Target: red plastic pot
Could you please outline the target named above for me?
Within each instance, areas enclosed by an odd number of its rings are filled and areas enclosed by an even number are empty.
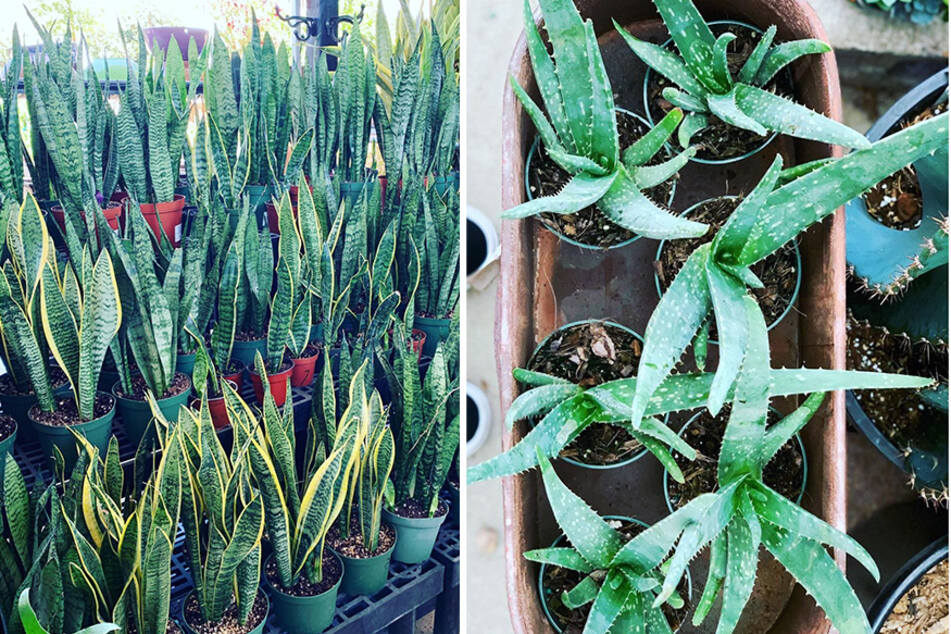
[[[291,387],[304,387],[308,386],[313,382],[315,371],[316,362],[320,355],[319,351],[312,356],[293,359],[293,363],[291,375]]]
[[[215,398],[209,398],[208,402],[209,410],[214,428],[217,430],[223,429],[230,426],[230,420],[223,395]],[[199,398],[193,398],[190,403],[191,408],[196,409],[200,407],[201,401]],[[233,380],[224,379],[230,383],[233,388],[237,390],[237,385]]]
[[[286,403],[288,380],[292,373],[294,366],[291,362],[287,362],[281,371],[268,375],[269,390],[278,408]],[[249,373],[256,398],[259,404],[263,404],[263,388],[260,376],[255,371],[250,371]]]
[[[115,230],[119,230],[119,221],[122,211],[122,206],[120,202],[110,201],[106,208],[102,209],[104,215],[111,229]],[[50,211],[61,230],[65,233],[65,212],[62,206],[57,205],[51,208]],[[80,216],[85,223],[85,212],[80,211]]]
[[[412,331],[413,338],[411,340],[411,344],[412,348],[417,354],[421,358],[426,338],[426,332],[415,328]]]
[[[177,193],[172,201],[153,204],[141,204],[140,209],[142,214],[156,238],[160,240],[159,227],[174,247],[179,245],[182,235],[182,214],[185,203],[185,196]]]
[[[276,207],[272,202],[265,203],[265,205],[269,230],[271,234],[280,234],[279,219]],[[292,208],[295,218],[297,217],[298,208],[297,205],[296,194],[292,198]],[[294,187],[295,191],[298,188]]]
[[[238,367],[234,373],[221,376],[225,380],[234,383],[236,391],[241,392],[243,385],[243,379],[244,365],[237,361],[232,360],[232,365]]]

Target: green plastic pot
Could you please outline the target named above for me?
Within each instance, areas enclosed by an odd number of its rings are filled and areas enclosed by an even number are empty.
[[[104,392],[96,393],[112,399],[112,403],[108,412],[102,416],[87,422],[82,422],[66,427],[62,427],[46,425],[36,421],[30,411],[29,420],[32,428],[41,445],[44,455],[53,455],[53,447],[58,447],[65,459],[67,468],[71,468],[77,457],[75,438],[72,431],[84,436],[91,444],[99,449],[101,454],[105,454],[111,434],[111,424],[116,414],[116,401],[115,397]]]
[[[191,376],[196,360],[196,355],[195,351],[190,353],[178,353],[176,363],[176,371],[184,374],[188,376]]]
[[[112,387],[120,378],[120,372],[116,369],[111,369],[103,367],[100,372],[98,387],[101,391],[110,392]]]
[[[457,485],[448,483],[444,489],[446,496],[446,500],[449,504],[448,525],[452,527],[456,527],[460,526],[459,507],[460,509],[460,490]]]
[[[5,439],[0,442],[0,482],[2,482],[5,470],[6,458],[6,454],[12,454],[20,424],[16,423],[13,433]]]
[[[394,545],[384,553],[370,558],[351,558],[331,548],[332,552],[343,562],[344,570],[343,578],[340,587],[340,591],[351,596],[374,594],[384,587],[388,577],[390,560],[398,541],[398,532]]]
[[[133,399],[120,396],[118,391],[121,387],[121,382],[117,381],[113,386],[111,392],[117,401],[117,408],[127,434],[133,445],[138,446],[141,441],[152,418],[151,408],[145,399]],[[178,409],[185,406],[191,391],[191,379],[186,375],[188,382],[188,387],[179,394],[157,400],[158,407],[167,420],[175,422],[178,418]]]
[[[364,189],[373,184],[373,181],[367,180],[369,181],[360,181],[356,182],[352,181],[345,181],[340,183],[340,198],[347,200],[349,207],[355,205],[363,193]]]
[[[191,590],[185,597],[180,606],[180,611],[179,626],[188,634],[198,634],[194,629],[189,626],[185,618],[184,609],[188,601],[195,590]],[[259,590],[260,595],[264,597],[266,604],[266,610],[265,615],[260,624],[248,632],[248,634],[263,634],[270,612],[270,601],[266,592]]]
[[[273,192],[269,185],[247,185],[244,190],[244,195],[248,195],[250,208],[254,212],[257,219],[257,226],[260,227],[264,221],[265,215],[265,204],[271,200]]]
[[[459,172],[454,172],[448,173],[450,174],[435,177],[433,181],[433,186],[436,192],[441,198],[445,198],[447,193],[451,187],[458,188],[459,182]]]
[[[248,368],[254,368],[255,353],[260,351],[262,358],[266,358],[267,350],[267,338],[246,341],[234,341],[231,357],[243,363]]]
[[[308,343],[312,344],[317,343],[323,343],[323,323],[318,323],[311,326],[310,331],[309,339]]]
[[[273,612],[283,632],[291,634],[318,634],[326,629],[332,623],[336,608],[336,602],[343,575],[343,573],[332,587],[320,594],[311,596],[295,596],[284,593],[272,585],[265,575],[273,607]],[[338,555],[332,553],[342,567],[343,563]]]
[[[427,560],[431,555],[440,527],[448,516],[448,512],[441,516],[421,518],[408,518],[400,516],[384,508],[383,513],[383,519],[395,528],[397,536],[393,557],[395,561],[408,564],[416,564]]]
[[[446,319],[429,318],[418,315],[414,316],[414,323],[413,327],[426,333],[426,335],[423,345],[422,352],[424,356],[432,357],[439,343],[448,338],[451,319],[445,318]]]
[[[17,423],[19,428],[23,430],[21,437],[22,440],[31,440],[35,438],[28,414],[30,408],[38,403],[35,395],[31,394],[22,395],[18,394],[0,394],[0,407],[3,413],[13,418]]]

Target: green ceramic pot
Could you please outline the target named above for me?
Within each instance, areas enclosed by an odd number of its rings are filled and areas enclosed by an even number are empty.
[[[337,581],[332,587],[320,594],[311,596],[295,596],[283,593],[271,584],[264,575],[269,590],[274,612],[282,631],[291,634],[318,634],[326,629],[332,623],[336,607],[336,602],[343,575],[342,573]],[[334,554],[341,566],[341,574],[343,563],[338,555]]]
[[[339,590],[348,595],[371,595],[377,592],[385,586],[388,576],[390,560],[398,540],[398,533],[395,542],[390,549],[379,555],[369,558],[350,558],[332,549],[333,553],[340,558],[344,566],[344,573],[341,585]]]
[[[135,399],[123,397],[118,394],[122,384],[118,381],[112,386],[112,394],[116,398],[118,411],[127,434],[133,445],[138,446],[141,441],[152,418],[152,413],[147,401],[143,399]],[[176,421],[178,417],[178,409],[186,405],[191,389],[191,378],[185,375],[189,386],[179,394],[157,400],[158,407],[166,419],[170,421]]]
[[[190,353],[178,353],[176,363],[176,371],[187,375],[190,377],[194,368],[196,357],[195,351]]]
[[[111,406],[108,412],[99,418],[65,427],[46,425],[35,420],[33,416],[34,409],[29,412],[30,423],[41,445],[44,455],[52,455],[53,447],[58,447],[66,460],[67,468],[71,468],[77,456],[75,440],[73,431],[83,436],[104,455],[108,447],[109,439],[111,435],[111,424],[116,412],[115,396],[101,392],[96,393],[111,398]]]
[[[186,595],[185,599],[181,602],[179,624],[184,631],[188,634],[198,634],[194,629],[190,627],[185,618],[184,608],[190,597],[196,591],[192,590]],[[270,611],[270,602],[267,593],[259,591],[266,601],[266,609],[265,616],[257,626],[248,632],[248,634],[263,634],[265,626],[267,622]]]
[[[408,518],[400,516],[384,508],[382,518],[396,529],[397,539],[393,554],[393,560],[408,564],[416,564],[427,560],[431,555],[440,527],[447,517],[448,513],[430,518]]]
[[[448,338],[451,319],[443,319],[429,318],[415,315],[413,328],[426,332],[426,336],[423,345],[422,352],[423,356],[432,357],[439,343]]]
[[[245,365],[249,369],[254,367],[255,352],[260,351],[262,358],[266,358],[267,338],[246,341],[234,341],[232,352],[232,359],[236,359]]]

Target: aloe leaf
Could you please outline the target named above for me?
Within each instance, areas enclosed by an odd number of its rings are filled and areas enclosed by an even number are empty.
[[[714,257],[718,262],[729,263],[736,262],[745,245],[751,230],[755,224],[767,198],[774,189],[777,181],[782,172],[783,159],[781,155],[777,155],[765,174],[751,191],[740,202],[714,237],[713,248]]]
[[[673,630],[668,622],[665,613],[660,609],[648,609],[646,612],[646,619],[647,625],[651,634],[655,632],[658,634],[673,634]],[[638,598],[638,602],[633,605],[641,604],[645,604],[646,600],[642,598]],[[625,632],[630,630],[621,630]]]
[[[711,113],[729,125],[750,131],[761,136],[766,136],[769,130],[757,117],[765,114],[759,109],[743,109],[738,102],[738,96],[744,86],[738,83],[729,92],[722,94],[712,94],[707,96],[706,102]]]
[[[665,423],[660,421],[656,418],[648,416],[642,420],[638,429],[643,433],[648,435],[660,441],[674,449],[689,460],[694,460],[697,455],[696,450],[677,434]]]
[[[559,403],[581,392],[581,388],[573,384],[565,384],[557,383],[538,387],[522,394],[514,401],[506,413],[505,422],[507,428],[511,429],[516,421],[526,419],[547,411]]]
[[[737,82],[752,84],[763,63],[775,37],[777,30],[776,25],[771,25],[762,35],[742,67],[737,78]]]
[[[678,130],[678,143],[685,148],[689,146],[693,137],[702,130],[708,127],[709,123],[707,116],[699,113],[690,113],[685,118]]]
[[[941,148],[948,134],[948,113],[944,113],[877,141],[872,147],[856,151],[838,160],[822,166],[772,192],[769,196],[737,264],[750,265],[772,253],[814,223],[820,221],[879,181],[908,164]]]
[[[752,593],[755,581],[758,562],[759,541],[755,540],[748,524],[737,515],[726,528],[727,543],[727,559],[726,572],[723,588],[723,601],[717,628],[717,634],[729,634],[734,631],[743,610]]]
[[[723,273],[715,263],[709,261],[706,268],[707,281],[719,334],[719,356],[707,406],[711,415],[716,416],[722,407],[734,382],[739,380],[741,367],[747,351],[748,339],[750,335],[748,319],[745,318],[747,292],[743,285],[733,278]]]
[[[590,576],[586,576],[572,588],[562,593],[562,602],[570,609],[577,609],[593,602],[600,590],[598,583]]]
[[[593,569],[590,563],[583,558],[577,551],[572,548],[566,547],[552,547],[550,548],[531,550],[524,553],[523,557],[531,561],[552,565],[577,571],[586,574],[590,573]]]
[[[820,407],[825,397],[825,392],[819,392],[809,395],[802,405],[767,430],[761,443],[759,461],[765,465],[780,450],[782,446],[804,427]]]
[[[630,419],[637,428],[647,409],[650,398],[679,360],[683,352],[690,343],[711,308],[710,292],[705,280],[704,270],[709,257],[710,245],[703,245],[688,257],[682,268],[662,297],[649,322],[645,332],[645,344],[638,367],[636,388],[631,403]]]
[[[622,545],[619,535],[580,498],[564,485],[555,473],[551,464],[539,449],[536,453],[541,470],[547,496],[558,524],[572,545],[583,558],[597,568],[606,568]]]
[[[656,186],[670,179],[692,159],[697,154],[697,148],[690,147],[672,158],[656,165],[645,166],[639,167],[633,172],[635,181],[639,189],[648,189]]]
[[[781,69],[803,56],[814,54],[820,54],[832,51],[832,46],[818,39],[802,39],[799,40],[781,43],[770,50],[762,64],[756,73],[755,78],[751,81],[746,80],[746,83],[752,83],[758,86],[762,86],[769,82]]]
[[[663,98],[675,106],[692,113],[697,112],[705,112],[709,111],[707,100],[712,96],[710,94],[705,97],[697,97],[673,87],[669,86],[662,89],[662,94]]]
[[[646,133],[625,149],[622,160],[625,166],[632,173],[636,172],[636,168],[646,165],[664,146],[684,117],[682,110],[674,109],[665,115],[663,119]]]
[[[863,608],[843,573],[823,547],[818,543],[791,534],[766,522],[763,526],[763,542],[766,547],[816,602],[836,629],[842,634],[866,634],[871,630]]]
[[[617,129],[616,113],[613,92],[600,52],[592,21],[588,20],[585,24],[586,45],[589,64],[588,72],[591,78],[593,91],[591,123],[592,127],[592,159],[605,166],[615,166],[619,159],[619,143]]]
[[[710,560],[707,579],[701,596],[697,603],[691,623],[696,627],[700,625],[706,617],[712,607],[723,584],[726,574],[727,552],[726,535],[722,534],[715,538],[710,547]]]
[[[736,39],[736,35],[730,31],[726,31],[719,36],[716,40],[713,49],[713,64],[712,69],[717,80],[721,85],[730,86],[734,83],[729,71],[729,65],[727,57],[727,51],[730,44]]]
[[[730,86],[719,83],[712,70],[713,60],[714,35],[691,0],[656,0],[655,5],[670,33],[684,61],[694,77],[709,90],[715,92],[725,92]]]
[[[683,62],[677,55],[658,45],[636,38],[620,25],[617,21],[613,20],[615,28],[635,54],[639,58],[654,71],[665,77],[690,94],[697,96],[704,94],[706,90],[694,77]]]
[[[814,140],[850,148],[868,148],[871,144],[865,137],[847,126],[824,116],[800,104],[760,88],[739,83],[734,88],[736,111],[754,121],[762,128],[790,135],[799,138]]]
[[[710,330],[710,318],[705,319],[693,341],[693,351],[695,363],[699,371],[704,371],[706,367]]]
[[[610,570],[604,580],[590,611],[582,634],[607,634],[622,611],[631,592],[629,584],[622,572],[615,570]]]
[[[606,176],[594,176],[584,173],[580,173],[574,176],[558,194],[536,198],[503,212],[502,217],[506,219],[515,219],[524,218],[542,213],[570,214],[578,211],[600,200],[609,190],[618,178],[618,173],[614,172]]]
[[[650,452],[656,457],[663,467],[676,482],[681,483],[685,482],[683,473],[676,461],[664,445],[660,442],[638,430],[628,429],[628,432]]]
[[[709,229],[706,225],[677,216],[659,207],[642,193],[635,182],[630,178],[625,169],[621,168],[610,188],[597,202],[598,209],[609,219],[619,226],[639,235],[655,239],[667,239],[697,237],[702,236]]]
[[[851,555],[872,575],[877,583],[879,579],[879,573],[876,563],[866,550],[856,541],[844,533],[836,529],[771,489],[763,483],[757,483],[755,493],[751,493],[750,497],[752,504],[760,518],[802,539],[806,539],[838,549]]]
[[[569,384],[569,381],[560,377],[543,373],[520,368],[513,369],[513,377],[518,381],[527,385],[534,386],[538,386],[558,384]]]
[[[525,33],[534,75],[546,109],[558,131],[558,138],[573,141],[565,111],[560,88],[554,65],[549,55],[548,51],[536,25],[529,1],[525,0],[523,4],[523,16],[525,27]]]

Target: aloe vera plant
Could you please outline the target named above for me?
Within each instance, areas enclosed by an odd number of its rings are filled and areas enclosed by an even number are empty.
[[[691,137],[708,126],[712,116],[732,126],[764,135],[771,131],[851,148],[864,148],[870,144],[865,137],[846,126],[763,88],[786,66],[805,55],[827,53],[832,48],[821,40],[805,39],[773,45],[777,27],[771,26],[762,35],[745,63],[736,75],[731,74],[728,61],[728,47],[737,36],[729,30],[716,38],[691,0],[653,0],[679,52],[679,56],[663,47],[636,38],[615,22],[615,27],[638,57],[652,69],[676,85],[664,88],[663,95],[666,100],[689,113],[677,136],[685,148]]]
[[[571,545],[545,548],[527,551],[522,555],[528,560],[577,572],[583,577],[574,587],[562,593],[560,600],[568,609],[577,609],[591,603],[584,630],[586,634],[595,634],[613,631],[632,631],[669,632],[678,626],[670,623],[662,608],[663,603],[677,610],[685,608],[685,598],[675,591],[661,601],[657,601],[664,578],[663,571],[647,547],[633,552],[623,563],[618,561],[618,554],[630,543],[622,533],[614,528],[561,482],[550,463],[543,455],[538,455],[539,463],[547,496],[556,520]]]
[[[522,218],[545,212],[562,214],[575,213],[593,204],[611,222],[634,233],[655,239],[696,237],[705,234],[706,225],[674,216],[651,201],[641,190],[669,179],[692,156],[692,149],[660,165],[649,167],[645,164],[659,151],[680,121],[681,113],[673,114],[622,153],[620,149],[612,87],[606,73],[591,20],[583,21],[570,0],[545,0],[540,4],[545,20],[545,27],[555,55],[549,55],[526,0],[524,6],[526,34],[533,70],[548,117],[513,79],[512,88],[534,124],[548,156],[573,177],[559,194],[534,199],[504,212],[504,218]]]

